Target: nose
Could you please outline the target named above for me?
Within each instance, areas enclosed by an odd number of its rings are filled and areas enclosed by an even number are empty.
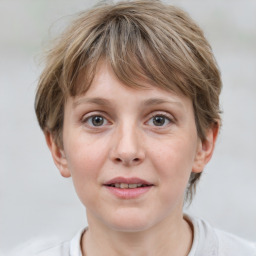
[[[144,161],[145,157],[145,152],[143,144],[143,139],[141,135],[138,130],[140,130],[138,128],[129,126],[128,127],[123,125],[122,127],[117,128],[117,129],[114,134],[113,139],[112,149],[110,153],[110,156],[111,160],[117,164],[122,164],[126,166],[133,166],[138,165]]]

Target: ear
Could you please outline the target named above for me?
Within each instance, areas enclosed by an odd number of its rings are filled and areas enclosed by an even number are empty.
[[[51,152],[52,157],[55,164],[58,169],[59,169],[60,173],[62,176],[67,178],[71,176],[71,174],[69,170],[68,169],[67,160],[63,149],[60,149],[57,145],[53,137],[53,135],[49,132],[45,132],[44,134],[48,147]]]
[[[220,126],[219,122],[215,122],[210,128],[209,127],[206,133],[206,137],[203,141],[199,138],[198,141],[197,150],[193,165],[192,172],[197,173],[198,173],[202,172],[207,163],[209,162],[213,154],[213,153],[219,130],[219,126]]]

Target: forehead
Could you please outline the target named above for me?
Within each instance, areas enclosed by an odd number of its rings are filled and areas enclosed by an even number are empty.
[[[178,95],[185,95],[191,98],[190,96],[189,90],[187,90],[188,84],[183,76],[177,71],[171,71],[163,73],[157,72],[157,75],[152,73],[144,72],[143,68],[136,58],[134,58],[134,62],[128,63],[121,62],[120,65],[113,64],[110,59],[105,57],[101,57],[97,62],[92,63],[92,65],[87,66],[80,70],[77,76],[67,89],[67,93],[66,96],[80,96],[84,94],[93,87],[107,77],[111,76],[111,80],[118,80],[119,84],[123,86],[128,88],[132,88],[148,90],[152,89],[153,87],[163,89],[164,91],[171,92]],[[133,67],[131,70],[131,66]],[[137,72],[133,71],[136,70]]]
[[[189,107],[192,107],[192,103],[190,99],[184,95],[171,90],[160,88],[150,82],[141,80],[139,81],[140,87],[134,87],[124,83],[118,79],[111,67],[107,63],[103,62],[98,66],[93,80],[89,88],[84,94],[78,95],[72,98],[72,107],[76,107],[80,105],[86,104],[104,106],[111,106],[113,107],[123,105],[127,107],[133,105],[148,107],[157,105],[170,104],[185,109]]]
[[[97,64],[91,74],[90,78],[88,78],[88,71],[81,70],[76,80],[76,88],[78,88],[77,92],[70,96],[77,96],[79,97],[86,94],[91,93],[101,86],[100,90],[101,90],[103,95],[108,89],[108,87],[103,85],[107,82],[105,81],[110,81],[119,87],[123,87],[138,90],[131,90],[135,94],[146,92],[155,91],[155,92],[159,89],[158,91],[170,92],[174,95],[181,96],[186,96],[179,88],[175,83],[170,81],[168,85],[164,85],[160,83],[155,82],[152,78],[147,75],[142,73],[138,74],[130,74],[129,79],[127,76],[123,77],[120,75],[119,71],[112,67],[108,60],[102,59]],[[182,81],[182,78],[179,80]]]

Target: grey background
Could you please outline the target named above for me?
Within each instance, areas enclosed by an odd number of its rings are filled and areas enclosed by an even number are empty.
[[[33,108],[34,94],[38,77],[42,68],[40,64],[40,55],[50,39],[70,20],[75,12],[80,11],[96,3],[92,1],[42,0],[0,0],[0,137],[0,248],[4,252],[31,239],[56,237],[62,240],[71,238],[78,229],[86,225],[85,212],[76,196],[70,179],[65,179],[60,176],[53,163],[36,120]],[[195,1],[188,0],[184,1],[170,1],[187,10],[203,29],[212,46],[222,73],[224,87],[221,98],[223,112],[223,125],[214,157],[206,169],[199,185],[196,198],[188,211],[195,215],[206,219],[216,227],[229,231],[248,239],[256,241],[256,86],[256,1],[244,0]]]

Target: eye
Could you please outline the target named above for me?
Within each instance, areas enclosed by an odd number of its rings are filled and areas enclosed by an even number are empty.
[[[154,115],[153,118],[152,116],[148,122],[149,125],[161,127],[168,125],[171,121],[172,120],[168,117],[162,114],[156,114],[158,115]]]
[[[83,120],[83,123],[87,123],[89,126],[94,127],[99,127],[107,124],[108,122],[103,116],[99,115],[95,115],[88,117]]]

